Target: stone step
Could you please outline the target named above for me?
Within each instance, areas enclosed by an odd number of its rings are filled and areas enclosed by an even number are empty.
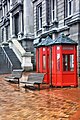
[[[13,50],[8,47],[5,47],[3,48],[11,61],[13,65],[14,70],[15,69],[19,69],[18,68],[20,69],[21,68],[21,64],[19,60],[13,51]]]

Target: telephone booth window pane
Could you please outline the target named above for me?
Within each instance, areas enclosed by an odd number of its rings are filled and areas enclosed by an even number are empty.
[[[68,58],[68,55],[63,55],[63,71],[68,71],[68,66],[69,68],[68,64],[69,60]]]
[[[74,55],[63,55],[63,71],[74,71]]]
[[[74,71],[74,55],[70,55],[70,71]]]
[[[40,72],[40,53],[38,54],[38,70]],[[39,51],[40,52],[40,51]]]
[[[60,54],[57,54],[57,71],[60,71]]]
[[[43,70],[47,69],[46,68],[46,56],[44,54],[43,59]]]

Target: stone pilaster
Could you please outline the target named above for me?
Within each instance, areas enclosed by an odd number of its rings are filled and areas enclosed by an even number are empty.
[[[24,4],[23,2],[24,8],[23,6],[24,12],[24,36],[27,36],[33,32],[33,5],[31,1],[32,0],[24,0]]]
[[[12,37],[12,13],[10,13],[10,37]]]
[[[24,8],[24,36],[26,36],[29,32],[29,5],[28,7],[30,0],[24,0],[24,4],[23,2]]]
[[[22,13],[22,9],[19,13],[19,28],[18,39],[20,40],[22,38],[23,34],[23,20],[22,16],[23,18]]]
[[[9,12],[10,9],[10,3],[11,2],[7,1],[8,5],[7,4],[8,10]]]
[[[5,15],[4,8],[4,6],[2,7],[3,11],[3,17]]]
[[[13,15],[12,18],[12,37],[15,37],[15,19]]]
[[[10,10],[12,7],[12,0],[10,0]]]
[[[13,22],[12,13],[10,11],[10,36],[12,39],[13,33],[13,29],[12,31],[13,27],[12,29],[13,25],[12,27]],[[10,0],[10,9],[12,9],[12,0]]]
[[[5,15],[6,15],[8,11],[8,7],[6,3],[5,8]]]
[[[22,46],[27,50],[25,51],[29,51],[30,46],[28,46],[29,41],[33,39],[33,33],[32,35],[33,31],[33,5],[31,0],[24,0],[23,5],[24,14],[23,19],[24,17],[24,35],[22,39]]]
[[[57,1],[55,0],[55,20],[57,20]]]
[[[4,43],[6,43],[6,27],[4,25]]]

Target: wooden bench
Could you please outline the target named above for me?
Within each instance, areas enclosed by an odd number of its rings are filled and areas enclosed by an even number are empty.
[[[45,83],[43,82],[44,76],[46,74],[42,73],[30,73],[28,76],[28,77],[27,81],[21,81],[19,82],[25,84],[25,86],[34,86],[35,84],[38,85],[38,90],[40,90],[40,84],[41,84]]]
[[[19,85],[20,81],[19,80],[22,76],[23,69],[15,69],[11,72],[13,73],[9,76],[6,76],[5,79],[7,81],[16,82],[17,79],[19,81],[17,81]]]

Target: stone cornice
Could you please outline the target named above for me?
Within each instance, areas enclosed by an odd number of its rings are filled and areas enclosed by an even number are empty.
[[[19,3],[15,4],[12,8],[11,10],[10,8],[10,12],[12,12],[18,7],[24,5],[22,3]]]
[[[32,0],[33,3],[37,1],[38,0]]]
[[[75,14],[74,15],[67,18],[65,18],[65,24],[69,26],[75,23],[80,22],[80,12],[79,12]]]
[[[7,4],[7,1],[5,0],[2,1],[3,6]]]
[[[2,8],[2,4],[0,2],[0,11]]]

